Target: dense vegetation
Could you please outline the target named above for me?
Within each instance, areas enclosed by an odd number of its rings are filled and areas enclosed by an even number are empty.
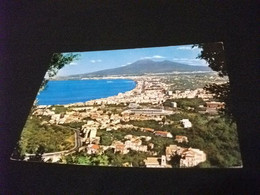
[[[104,154],[96,155],[88,155],[83,152],[73,154],[66,156],[62,158],[61,163],[70,164],[84,165],[101,166],[127,166],[140,167],[144,166],[144,161],[142,160],[146,159],[147,155],[146,153],[133,151],[131,150],[126,154],[114,153],[112,149],[107,149]]]
[[[21,151],[21,156],[25,153],[36,153],[37,150],[40,146],[43,147],[45,152],[53,152],[60,151],[72,148],[74,145],[75,136],[74,135],[74,131],[67,127],[63,127],[56,125],[51,125],[45,124],[42,120],[38,118],[33,116],[29,116],[25,126],[22,132],[21,138],[19,142],[20,149]]]
[[[105,166],[109,165],[109,157],[105,155],[88,155],[82,152],[74,154],[73,154],[66,156],[65,156],[61,159],[61,163],[70,164],[86,165],[101,166]]]
[[[190,108],[194,108],[194,110],[198,110],[200,105],[205,105],[205,102],[200,98],[194,98],[190,99],[186,98],[181,98],[183,99],[169,99],[164,102],[164,106],[168,106],[171,107],[171,102],[176,102],[179,108],[186,109],[186,110]]]

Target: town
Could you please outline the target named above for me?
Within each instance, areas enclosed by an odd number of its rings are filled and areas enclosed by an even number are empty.
[[[44,162],[82,164],[69,159],[79,156],[86,158],[90,157],[106,156],[104,165],[109,166],[114,166],[168,168],[173,167],[193,167],[197,166],[201,163],[207,161],[208,155],[203,148],[196,147],[197,143],[193,137],[197,127],[191,122],[199,116],[205,116],[209,119],[219,117],[218,111],[225,107],[223,102],[213,101],[213,94],[209,94],[202,88],[170,91],[172,85],[163,77],[159,75],[146,75],[142,76],[127,77],[127,79],[132,79],[136,82],[136,86],[133,90],[110,97],[66,105],[40,106],[35,107],[29,120],[36,117],[45,128],[53,127],[66,128],[73,132],[69,137],[72,137],[70,147],[64,148],[59,151],[46,151],[42,156]],[[181,101],[197,101],[195,105],[187,106]],[[25,161],[34,155],[29,152],[25,152]],[[90,165],[103,165],[98,162]],[[120,158],[117,163],[113,158]]]

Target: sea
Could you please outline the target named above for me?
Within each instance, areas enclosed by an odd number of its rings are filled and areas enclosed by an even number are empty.
[[[49,81],[47,85],[44,90],[39,93],[37,97],[38,105],[62,105],[81,102],[85,102],[91,100],[103,98],[118,95],[118,93],[123,93],[131,90],[136,87],[136,82],[132,80],[128,79],[101,79],[99,80],[71,80]]]

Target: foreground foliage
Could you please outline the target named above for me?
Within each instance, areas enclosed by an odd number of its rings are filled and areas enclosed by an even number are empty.
[[[74,142],[74,131],[69,128],[56,125],[52,125],[44,124],[44,122],[40,119],[36,117],[32,116],[32,117],[29,116],[25,126],[22,132],[20,142],[19,140],[19,144],[21,155],[22,155],[26,153],[36,153],[37,150],[40,146],[43,147],[45,152],[55,152],[69,149],[73,147],[75,143]]]

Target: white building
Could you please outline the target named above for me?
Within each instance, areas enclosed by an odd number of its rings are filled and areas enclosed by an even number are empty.
[[[171,106],[174,108],[177,108],[177,103],[175,102],[171,102]]]
[[[192,127],[192,123],[188,120],[190,119],[184,119],[180,120],[180,121],[184,127],[185,128],[191,128]]]
[[[202,162],[206,161],[206,154],[202,151],[198,149],[191,148],[187,148],[189,149],[184,150],[181,155],[180,163],[180,167],[193,167],[197,165]]]

